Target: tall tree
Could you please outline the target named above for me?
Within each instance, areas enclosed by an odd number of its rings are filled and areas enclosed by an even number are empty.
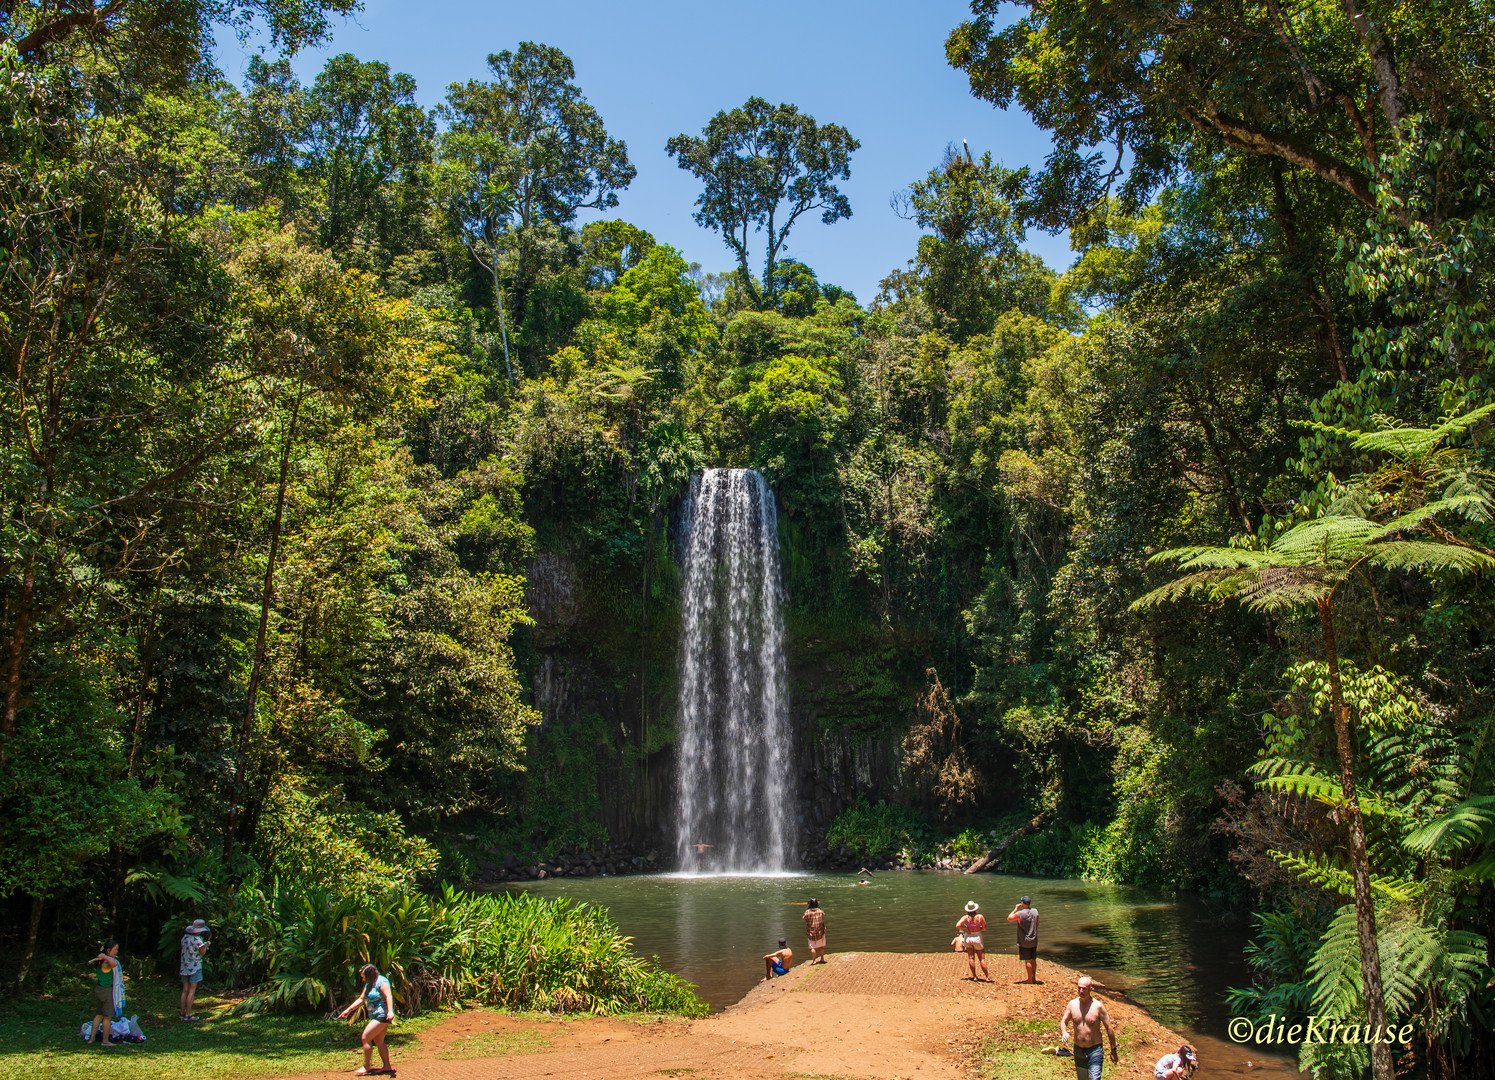
[[[852,214],[850,203],[834,182],[849,179],[849,158],[861,145],[845,128],[835,124],[820,125],[789,103],[771,106],[764,98],[752,97],[739,108],[718,113],[704,128],[701,136],[676,135],[665,146],[678,165],[705,182],[693,218],[700,226],[719,232],[736,257],[741,281],[759,308],[771,306],[777,291],[776,265],[795,221],[808,212],[820,210],[822,223],[831,224]],[[753,280],[750,266],[753,233],[767,233],[761,286]]]
[[[556,47],[524,41],[515,52],[506,51],[488,56],[493,81],[472,80],[450,86],[439,113],[449,126],[441,141],[442,174],[445,199],[451,221],[474,257],[491,276],[495,301],[502,319],[505,243],[512,234],[514,266],[511,273],[514,308],[522,320],[526,313],[526,298],[539,267],[538,234],[544,226],[568,227],[581,209],[605,210],[618,205],[618,195],[636,176],[623,141],[609,137],[600,115],[575,84],[573,62]]]
[[[308,94],[309,122],[305,156],[306,169],[321,182],[320,239],[322,246],[339,253],[360,230],[371,227],[376,238],[386,241],[402,230],[393,218],[419,215],[424,209],[423,199],[403,198],[389,187],[418,188],[427,172],[433,149],[434,121],[414,100],[416,82],[409,74],[391,73],[388,65],[378,61],[364,62],[347,53],[332,57],[318,75]]]
[[[923,281],[926,303],[951,320],[950,335],[958,340],[989,331],[999,315],[1012,308],[1040,317],[1046,313],[1054,276],[1037,257],[1021,249],[1025,231],[1012,206],[1021,189],[1022,175],[994,164],[988,151],[977,162],[968,151],[950,146],[939,167],[892,199],[894,211],[931,232],[920,238],[915,265]]]
[[[214,26],[230,26],[244,38],[256,25],[268,29],[272,45],[290,54],[324,39],[329,29],[329,13],[349,14],[362,8],[361,0],[105,0],[27,0],[6,4],[0,12],[0,32],[26,63],[45,63],[61,50],[81,43],[84,48],[100,49],[123,61],[132,73],[148,83],[169,82],[197,73],[205,55],[211,52]]]

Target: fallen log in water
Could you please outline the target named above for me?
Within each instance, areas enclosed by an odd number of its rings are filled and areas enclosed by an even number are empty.
[[[982,870],[995,861],[999,859],[1008,847],[1019,838],[1038,830],[1052,814],[1052,810],[1044,810],[1030,821],[1013,832],[1000,843],[993,847],[963,872],[967,874],[973,874]]]

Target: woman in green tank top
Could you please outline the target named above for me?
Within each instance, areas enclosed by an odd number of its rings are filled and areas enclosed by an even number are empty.
[[[120,966],[117,956],[120,945],[112,938],[105,941],[94,961],[96,983],[93,988],[97,1004],[97,1009],[89,1030],[90,1043],[102,1024],[102,1049],[110,1049],[111,1022],[114,1015],[114,992],[115,970]]]

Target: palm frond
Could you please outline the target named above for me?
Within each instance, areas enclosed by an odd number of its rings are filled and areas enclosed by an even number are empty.
[[[1400,427],[1387,417],[1376,417],[1384,426],[1378,430],[1369,432],[1344,430],[1320,425],[1316,426],[1351,438],[1351,446],[1359,451],[1385,453],[1402,461],[1415,462],[1423,460],[1448,438],[1461,433],[1476,424],[1495,411],[1495,402],[1475,409],[1456,418],[1447,418],[1433,428]]]
[[[1495,850],[1488,850],[1485,854],[1458,870],[1452,875],[1454,880],[1459,883],[1469,883],[1477,885],[1495,885]]]
[[[1346,805],[1339,779],[1320,772],[1311,765],[1278,758],[1269,758],[1256,762],[1249,771],[1259,774],[1258,786],[1284,793],[1308,798],[1334,808],[1340,808]],[[1356,794],[1362,813],[1382,817],[1400,817],[1399,809],[1365,787],[1357,787]]]
[[[1309,966],[1309,972],[1314,988],[1314,1004],[1318,1012],[1336,1016],[1359,1015],[1362,995],[1361,964],[1354,905],[1346,905],[1337,912],[1323,936],[1319,948]]]
[[[1235,596],[1251,610],[1266,613],[1275,613],[1314,603],[1327,593],[1343,575],[1339,572],[1320,565],[1273,566],[1255,574],[1235,591]]]
[[[1269,551],[1219,546],[1189,546],[1167,550],[1153,555],[1148,561],[1153,564],[1172,563],[1184,570],[1200,570],[1250,568],[1272,565],[1282,561]]]
[[[1347,556],[1378,535],[1381,529],[1378,524],[1362,516],[1343,514],[1327,514],[1298,524],[1272,542],[1271,553],[1294,563],[1333,561]]]
[[[1468,504],[1463,513],[1466,518],[1475,523],[1488,525],[1495,521],[1495,516],[1490,512],[1495,505],[1495,497],[1480,479],[1466,473],[1458,475],[1451,480],[1444,492],[1444,498],[1460,498],[1466,496],[1474,496],[1475,501]]]

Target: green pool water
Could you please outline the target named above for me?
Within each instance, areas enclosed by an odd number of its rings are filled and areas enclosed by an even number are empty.
[[[605,906],[642,954],[657,956],[664,967],[693,983],[715,1010],[736,1002],[762,978],[761,956],[785,936],[799,962],[806,957],[802,918],[804,901],[814,895],[826,910],[828,951],[947,951],[965,903],[974,899],[988,918],[987,948],[992,953],[1015,953],[1015,930],[1004,921],[1019,896],[1030,895],[1041,916],[1039,955],[1090,974],[1143,1004],[1158,1021],[1186,1035],[1203,1055],[1198,1078],[1232,1075],[1296,1075],[1289,1056],[1264,1054],[1229,1042],[1225,1033],[1230,1014],[1224,998],[1227,988],[1250,982],[1242,951],[1250,931],[1245,913],[1209,904],[1195,896],[1069,880],[933,871],[875,873],[865,887],[846,874],[811,874],[761,877],[656,875],[635,877],[551,879],[508,886],[547,896],[563,895]],[[951,953],[952,979],[964,974],[964,959]]]

